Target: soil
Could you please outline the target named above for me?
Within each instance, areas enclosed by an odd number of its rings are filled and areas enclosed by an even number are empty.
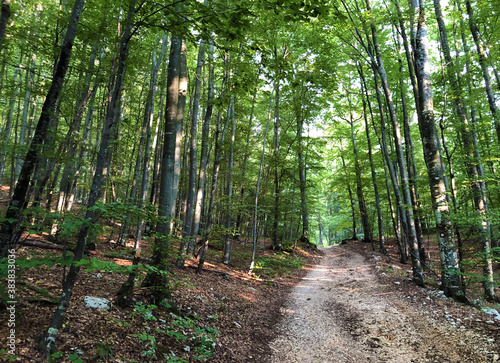
[[[204,271],[201,275],[195,274],[196,260],[188,260],[186,269],[172,268],[176,285],[173,294],[179,314],[197,320],[197,327],[211,326],[219,332],[210,362],[499,362],[500,321],[476,309],[445,298],[439,291],[415,286],[410,280],[409,265],[398,264],[393,257],[372,251],[371,245],[356,241],[318,251],[302,248],[295,253],[307,262],[304,268],[291,274],[274,276],[263,271],[257,276],[247,275],[251,243],[242,239],[234,242],[233,266],[220,264],[222,253],[215,245],[210,249]],[[126,275],[103,271],[80,272],[67,315],[64,329],[59,335],[57,346],[65,358],[56,362],[68,362],[69,354],[77,352],[84,362],[147,362],[142,353],[147,346],[136,335],[161,328],[161,319],[168,320],[169,314],[158,309],[154,311],[157,321],[146,321],[134,313],[133,308],[117,308],[105,312],[83,307],[84,296],[104,297],[113,301]],[[19,362],[43,362],[41,354],[35,349],[37,338],[47,327],[56,305],[20,283],[16,291],[19,300],[17,304],[16,349]],[[58,297],[63,267],[56,265],[23,270],[23,278],[26,283],[43,288]],[[186,350],[187,343],[160,334],[156,336],[156,354],[152,361],[163,361],[162,353],[172,352],[190,362],[195,362],[193,351]],[[103,242],[98,244],[97,257],[123,264],[131,263],[124,259],[106,257],[109,253],[131,249],[132,245],[122,248]],[[61,252],[30,246],[23,246],[16,251],[19,257]],[[7,345],[7,311],[0,311],[0,350]],[[275,255],[268,247],[270,242],[260,241],[258,252],[261,257]],[[133,298],[148,303],[148,291],[138,288]],[[98,352],[104,346],[110,349],[109,357],[103,359]],[[187,336],[192,335],[196,328],[188,327],[181,331]],[[389,250],[395,255],[396,246],[388,244]],[[149,246],[144,245],[145,257]],[[40,242],[47,239],[40,235]]]
[[[293,290],[281,311],[283,318],[279,325],[278,335],[270,345],[273,352],[270,362],[496,362],[500,360],[500,321],[471,307],[449,300],[438,291],[418,287],[409,280],[412,271],[406,271],[396,264],[389,265],[387,257],[372,251],[369,245],[350,240],[347,244],[323,249],[324,254],[319,261]]]

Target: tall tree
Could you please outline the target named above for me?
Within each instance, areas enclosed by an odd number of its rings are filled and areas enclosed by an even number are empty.
[[[63,41],[57,64],[55,68],[51,86],[47,94],[37,126],[36,130],[27,153],[11,200],[5,216],[5,220],[2,224],[0,234],[0,257],[4,257],[8,255],[8,251],[13,249],[16,245],[22,231],[21,224],[22,212],[26,207],[26,199],[29,185],[35,168],[40,161],[42,145],[45,142],[51,120],[56,109],[57,100],[61,91],[68,68],[73,46],[76,36],[77,28],[85,2],[84,0],[76,0],[74,4],[64,40]]]
[[[493,273],[491,255],[491,245],[490,228],[487,212],[487,207],[486,198],[479,179],[478,168],[480,161],[475,156],[475,150],[472,132],[464,105],[464,94],[462,90],[462,81],[457,71],[454,60],[451,55],[451,51],[449,45],[447,32],[439,0],[434,0],[434,7],[439,31],[441,47],[447,65],[446,69],[450,87],[452,92],[454,111],[459,123],[466,161],[466,169],[468,177],[472,180],[471,186],[475,208],[480,216],[478,225],[484,250],[485,279],[484,286],[486,295],[490,299],[494,299]]]
[[[119,64],[112,96],[111,101],[108,105],[107,115],[102,132],[100,148],[97,156],[96,167],[91,188],[86,205],[85,222],[81,227],[78,236],[72,264],[71,265],[67,276],[63,283],[61,297],[57,308],[53,316],[43,340],[40,343],[43,350],[47,355],[47,359],[55,348],[56,339],[63,324],[80,267],[75,264],[83,258],[87,237],[94,218],[95,210],[93,207],[96,205],[101,187],[102,177],[109,145],[112,135],[112,131],[117,120],[116,115],[118,103],[121,95],[130,39],[132,35],[133,20],[136,12],[135,4],[135,0],[131,0],[129,5],[125,27],[120,43],[118,60]]]
[[[10,0],[2,0],[0,18],[0,52],[2,51],[5,35],[6,29],[10,15]]]
[[[430,73],[430,66],[428,54],[427,31],[425,10],[419,0],[413,0],[411,6],[416,18],[417,28],[414,55],[419,95],[419,105],[422,117],[418,120],[422,140],[432,199],[438,231],[439,245],[443,265],[442,278],[442,288],[447,296],[464,301],[465,295],[459,276],[459,269],[450,216],[444,181],[438,138],[435,125]]]

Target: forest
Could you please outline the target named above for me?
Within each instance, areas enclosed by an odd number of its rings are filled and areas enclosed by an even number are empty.
[[[498,303],[500,248],[500,179],[497,172],[500,154],[500,36],[499,1],[335,0],[320,2],[308,0],[185,0],[157,2],[152,0],[2,0],[0,23],[0,272],[0,307],[7,315],[27,281],[48,278],[58,287],[51,291],[31,283],[28,288],[52,301],[37,347],[47,358],[57,359],[59,335],[64,331],[75,285],[84,284],[82,274],[103,271],[119,275],[112,283],[114,304],[124,309],[138,306],[135,295],[142,292],[150,305],[141,305],[145,316],[153,316],[147,306],[173,307],[178,280],[187,267],[202,275],[208,264],[241,265],[247,277],[258,276],[268,253],[296,267],[303,263],[301,253],[357,239],[411,267],[411,280],[418,286],[436,285],[448,297],[466,304],[476,297]],[[240,262],[240,247],[245,248],[245,259]],[[146,334],[142,341],[155,342]]]

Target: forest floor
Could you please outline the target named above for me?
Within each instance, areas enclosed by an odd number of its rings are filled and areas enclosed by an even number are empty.
[[[127,276],[111,267],[129,265],[132,240],[125,247],[117,246],[111,240],[117,228],[109,224],[94,253],[87,256],[109,264],[95,270],[81,270],[74,290],[64,327],[56,341],[60,356],[55,362],[202,362],[409,362],[500,362],[500,321],[474,308],[446,299],[437,289],[416,287],[411,281],[410,265],[397,263],[397,245],[387,242],[389,253],[385,255],[372,250],[371,245],[356,241],[318,251],[300,245],[294,254],[276,252],[269,249],[269,241],[260,241],[257,250],[257,267],[251,277],[248,273],[252,244],[243,238],[233,241],[233,255],[230,267],[221,263],[222,243],[212,243],[202,275],[195,274],[196,259],[188,259],[186,269],[171,267],[175,309],[170,311],[152,306],[147,291],[137,285],[134,296],[135,306],[121,308],[114,305],[110,312],[84,307],[85,296],[106,298],[114,302],[118,291]],[[22,268],[16,282],[16,362],[44,362],[36,347],[37,340],[47,328],[56,306],[53,300],[59,296],[65,269],[60,263],[46,263],[62,256],[61,246],[39,247],[48,241],[46,234],[25,234],[15,256],[25,261],[46,260],[41,266]],[[0,309],[0,361],[8,361],[8,311]],[[142,256],[150,256],[151,246],[145,241]],[[426,274],[426,282],[435,286],[435,274]],[[433,258],[437,259],[437,249],[429,248]],[[478,291],[471,291],[470,297],[475,298]],[[499,305],[488,304],[498,309]]]
[[[174,298],[185,320],[177,320],[185,337],[193,337],[195,329],[210,326],[219,331],[208,362],[472,362],[500,362],[500,322],[483,312],[445,298],[438,290],[418,287],[411,282],[410,266],[399,264],[394,258],[396,247],[388,243],[390,254],[384,255],[372,250],[371,245],[356,241],[318,251],[303,249],[296,252],[307,264],[300,270],[284,275],[268,275],[263,270],[260,277],[249,277],[246,273],[249,242],[235,241],[232,267],[220,264],[221,251],[212,250],[205,271],[200,276],[194,273],[194,260],[189,260],[187,269],[175,269],[178,285],[174,292]],[[195,355],[196,342],[154,333],[168,317],[157,309],[153,311],[156,321],[144,319],[131,308],[113,307],[112,311],[103,312],[83,306],[84,295],[106,297],[112,300],[126,275],[102,271],[82,271],[72,299],[64,330],[59,337],[58,346],[63,355],[57,362],[70,362],[71,355],[76,353],[85,362],[132,362],[159,361],[166,362],[203,361]],[[17,308],[20,317],[16,327],[18,362],[42,362],[41,355],[35,348],[37,336],[47,327],[55,305],[49,303],[32,291],[20,286]],[[58,294],[62,266],[24,270],[24,280]],[[137,337],[145,332],[155,336],[155,353],[146,358],[144,353],[151,350],[151,342]],[[260,257],[270,259],[281,256],[262,244],[259,249]],[[17,252],[22,255],[28,251],[47,252],[36,247],[22,247]],[[2,322],[0,345],[6,346],[6,328]],[[145,298],[144,291],[138,288],[135,295],[138,301]],[[6,312],[0,312],[0,321],[7,322]],[[103,254],[108,245],[100,245]],[[196,320],[195,326],[189,324],[190,319]]]

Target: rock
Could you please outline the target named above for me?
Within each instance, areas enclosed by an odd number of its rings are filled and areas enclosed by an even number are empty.
[[[499,320],[500,320],[500,314],[496,309],[486,308],[480,309],[487,314],[492,316],[494,319]]]
[[[84,299],[84,306],[96,309],[100,309],[102,311],[107,311],[112,309],[112,303],[108,299],[95,297],[86,296]]]

